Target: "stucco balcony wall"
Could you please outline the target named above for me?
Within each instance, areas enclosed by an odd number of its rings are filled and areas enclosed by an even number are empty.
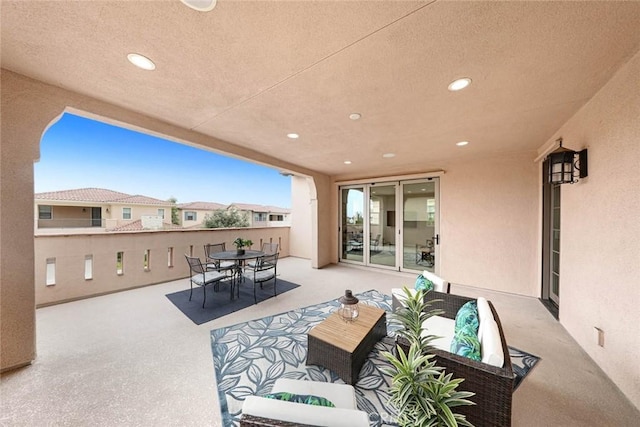
[[[111,233],[35,235],[35,276],[36,306],[43,306],[155,284],[187,277],[190,271],[183,255],[192,254],[204,260],[204,244],[225,242],[227,250],[236,250],[232,243],[237,237],[253,240],[253,249],[260,249],[262,242],[280,243],[280,257],[289,257],[289,227],[238,228],[237,229],[144,231]],[[47,261],[55,263],[55,284],[47,286]],[[85,279],[86,258],[91,257],[91,279]],[[117,252],[123,252],[122,274],[118,274]],[[145,268],[145,253],[148,249],[149,253],[148,268]],[[53,278],[50,273],[53,267],[49,266],[49,279]]]

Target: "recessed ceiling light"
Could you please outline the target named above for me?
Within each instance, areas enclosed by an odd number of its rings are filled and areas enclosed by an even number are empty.
[[[349,115],[349,117],[350,119],[356,121],[354,120],[359,120],[361,118],[361,114],[357,113],[353,113]]]
[[[344,164],[349,165],[353,163],[349,160],[345,160],[344,163]]]
[[[126,58],[134,65],[142,69],[147,70],[154,70],[156,67],[153,61],[146,57],[140,54],[134,53],[129,53]]]
[[[207,12],[212,10],[217,5],[217,0],[181,0],[184,4],[193,9],[198,11]]]
[[[392,158],[396,156],[395,153],[386,153],[381,156],[384,158]]]
[[[449,84],[448,89],[450,91],[458,91],[463,89],[467,87],[471,84],[472,80],[469,78],[461,78],[456,80]]]
[[[288,138],[293,139],[297,139],[299,138],[299,134],[295,133],[288,133],[287,136]]]
[[[457,146],[465,146],[469,144],[469,142],[467,141],[461,141],[456,143]]]
[[[422,188],[421,191],[425,192],[426,190],[426,188]]]

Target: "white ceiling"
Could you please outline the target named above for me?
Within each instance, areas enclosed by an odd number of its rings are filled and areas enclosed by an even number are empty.
[[[485,2],[403,1],[218,1],[212,12],[197,12],[176,1],[1,1],[1,59],[3,68],[155,117],[316,171],[343,178],[370,175],[372,170],[379,176],[444,168],[453,160],[536,150],[610,79],[617,69],[640,49],[640,2]],[[157,69],[149,72],[134,68],[125,57],[132,51],[154,59]],[[447,85],[457,77],[471,77],[473,84],[461,92],[448,92]],[[290,131],[301,135],[296,141],[285,137]],[[348,118],[355,111],[363,116],[356,122]],[[460,149],[454,143],[468,139],[469,145]],[[386,160],[381,154],[392,152],[397,156]]]

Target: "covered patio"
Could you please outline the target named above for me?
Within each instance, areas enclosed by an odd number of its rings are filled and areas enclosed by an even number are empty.
[[[186,426],[221,425],[210,341],[210,330],[337,298],[341,289],[348,286],[356,292],[374,289],[389,295],[391,288],[410,284],[415,276],[396,273],[380,273],[349,266],[335,265],[322,269],[311,269],[306,260],[289,257],[281,260],[281,279],[299,283],[301,287],[225,317],[197,326],[169,302],[165,294],[188,288],[187,280],[183,279],[162,284],[38,309],[36,313],[38,332],[38,357],[32,366],[14,371],[3,376],[1,389],[3,414],[1,421],[6,425],[41,425],[44,420],[50,425],[179,425]],[[452,284],[452,292],[470,296],[485,296],[494,303],[501,316],[509,344],[539,356],[541,360],[513,395],[513,426],[561,425],[566,426],[633,426],[637,421],[637,410],[536,299]]]
[[[525,425],[548,415],[548,424],[629,425],[640,409],[640,371],[637,366],[640,259],[640,174],[635,172],[640,162],[640,2],[454,2],[432,1],[244,2],[219,0],[214,10],[199,13],[177,0],[158,2],[34,2],[2,0],[2,27],[0,217],[0,320],[3,409],[11,395],[11,420],[20,411],[29,421],[34,400],[43,402],[42,413],[105,420],[140,423],[155,415],[177,423],[179,402],[188,402],[193,425],[208,424],[217,409],[207,344],[171,346],[177,342],[204,339],[212,325],[193,327],[173,313],[161,318],[166,291],[183,287],[182,281],[36,310],[36,288],[43,288],[34,271],[33,164],[38,160],[41,134],[66,111],[276,168],[292,176],[292,221],[289,231],[289,259],[282,259],[286,279],[300,283],[305,297],[278,300],[277,312],[338,296],[344,288],[385,290],[408,279],[405,272],[372,267],[365,260],[342,266],[342,188],[431,180],[438,183],[435,272],[455,284],[451,292],[487,294],[497,305],[509,342],[544,359],[514,396],[514,425]],[[542,163],[560,139],[572,150],[589,149],[589,174],[577,183],[556,186],[553,257],[545,252],[553,234],[543,233],[548,206],[542,190],[549,185]],[[111,370],[147,359],[154,366],[141,377],[115,377]],[[129,53],[145,54],[157,63],[154,71],[141,70],[126,61]],[[549,276],[556,280],[556,320],[538,300],[549,302]],[[448,91],[448,84],[465,76],[472,84],[462,91]],[[259,315],[250,310],[223,320],[230,323]],[[406,231],[398,220],[389,230],[394,237]],[[86,321],[67,329],[65,321],[85,317]],[[64,393],[76,393],[80,407]]]

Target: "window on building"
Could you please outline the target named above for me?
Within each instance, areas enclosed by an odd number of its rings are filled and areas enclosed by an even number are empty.
[[[46,205],[38,205],[38,218],[42,220],[43,219],[52,219],[52,206]]]
[[[267,221],[267,214],[265,213],[254,213],[254,221],[259,222]]]
[[[269,217],[269,220],[272,221],[282,221],[284,220],[284,216],[282,215],[271,214]]]
[[[163,220],[165,217],[165,209],[158,209],[157,213],[159,217],[160,216]]]
[[[196,221],[197,219],[197,212],[193,211],[185,211],[184,214],[184,220],[187,221]]]
[[[132,218],[131,208],[122,208],[122,219],[127,220]]]

